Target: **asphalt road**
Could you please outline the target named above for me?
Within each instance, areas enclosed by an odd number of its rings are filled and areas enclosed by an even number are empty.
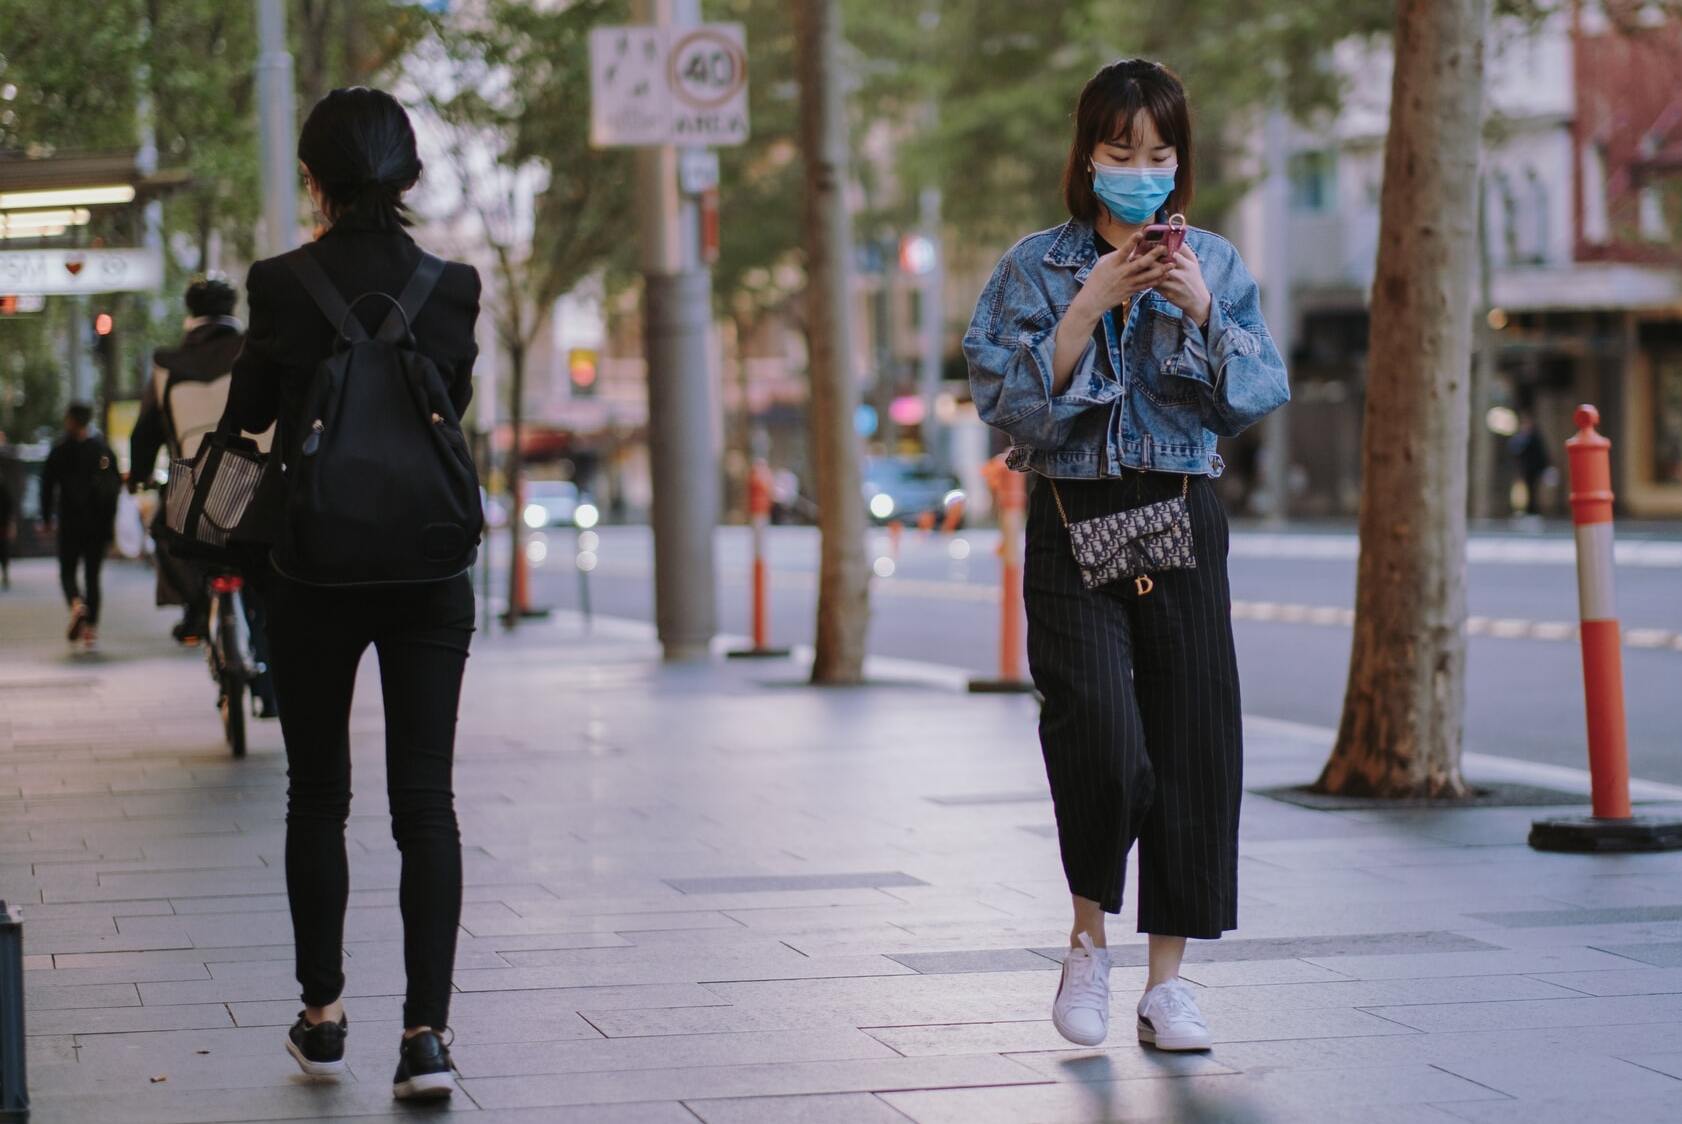
[[[1470,643],[1466,750],[1549,764],[1585,766],[1580,653],[1569,630],[1578,610],[1570,538],[1558,536],[1504,535],[1474,538],[1468,570],[1469,611],[1474,618]],[[1355,576],[1353,536],[1345,534],[1277,534],[1237,531],[1230,563],[1246,713],[1324,727],[1336,727],[1347,673]],[[896,559],[886,531],[873,531],[870,548],[882,575],[873,583],[870,649],[874,654],[954,665],[984,676],[998,671],[997,533],[976,530],[951,538],[904,533]],[[1618,601],[1625,630],[1640,630],[1624,654],[1632,773],[1636,778],[1682,784],[1682,542],[1620,542]],[[591,606],[604,615],[653,620],[652,540],[645,527],[601,528],[595,569],[589,576]],[[811,643],[815,608],[816,532],[806,527],[772,529],[772,641],[782,645]],[[725,528],[718,537],[719,631],[746,635],[748,623],[748,535],[743,528]],[[531,581],[534,604],[573,609],[581,604],[572,530],[549,532]]]

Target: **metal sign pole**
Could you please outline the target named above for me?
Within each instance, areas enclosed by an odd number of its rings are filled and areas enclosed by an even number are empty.
[[[645,346],[649,395],[648,427],[653,486],[656,624],[666,660],[705,659],[716,628],[716,584],[713,534],[719,518],[720,486],[714,437],[716,408],[711,371],[711,275],[701,258],[701,215],[696,196],[682,190],[679,181],[680,148],[666,145],[638,150],[636,162],[644,291]],[[636,0],[632,18],[662,28],[700,25],[699,0]]]
[[[295,111],[292,58],[286,46],[284,0],[257,0],[259,55],[256,66],[259,103],[265,253],[272,256],[293,249],[297,239],[297,163],[293,135]]]

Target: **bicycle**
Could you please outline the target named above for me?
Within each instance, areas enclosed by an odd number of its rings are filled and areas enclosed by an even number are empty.
[[[246,755],[246,691],[265,669],[257,657],[244,603],[244,578],[238,574],[219,573],[211,576],[207,642],[205,648],[210,672],[219,689],[218,707],[226,739],[234,757],[241,758]]]

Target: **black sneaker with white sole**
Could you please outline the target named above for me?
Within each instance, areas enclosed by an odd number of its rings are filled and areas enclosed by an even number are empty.
[[[393,1093],[397,1099],[427,1099],[449,1097],[455,1090],[456,1084],[447,1045],[437,1032],[429,1029],[401,1041],[399,1062],[393,1080]]]
[[[348,1030],[348,1019],[343,1016],[336,1022],[309,1023],[301,1011],[299,1018],[288,1033],[287,1049],[304,1073],[311,1076],[340,1076],[346,1072],[345,1043]]]

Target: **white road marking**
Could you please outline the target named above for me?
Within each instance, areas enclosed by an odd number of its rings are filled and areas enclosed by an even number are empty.
[[[872,593],[891,598],[912,598],[995,605],[999,596],[997,586],[977,582],[891,576],[872,578]],[[1351,607],[1236,600],[1231,604],[1234,620],[1304,624],[1322,627],[1352,628],[1355,615]],[[1465,627],[1467,636],[1491,636],[1499,639],[1575,643],[1579,632],[1576,622],[1468,616]],[[1633,649],[1682,652],[1682,632],[1650,628],[1625,629],[1624,644]],[[772,570],[773,588],[808,591],[816,587],[816,574],[807,570]],[[651,567],[638,562],[603,562],[596,572],[621,577],[652,577]],[[1669,544],[1644,543],[1639,546],[1660,546]]]

